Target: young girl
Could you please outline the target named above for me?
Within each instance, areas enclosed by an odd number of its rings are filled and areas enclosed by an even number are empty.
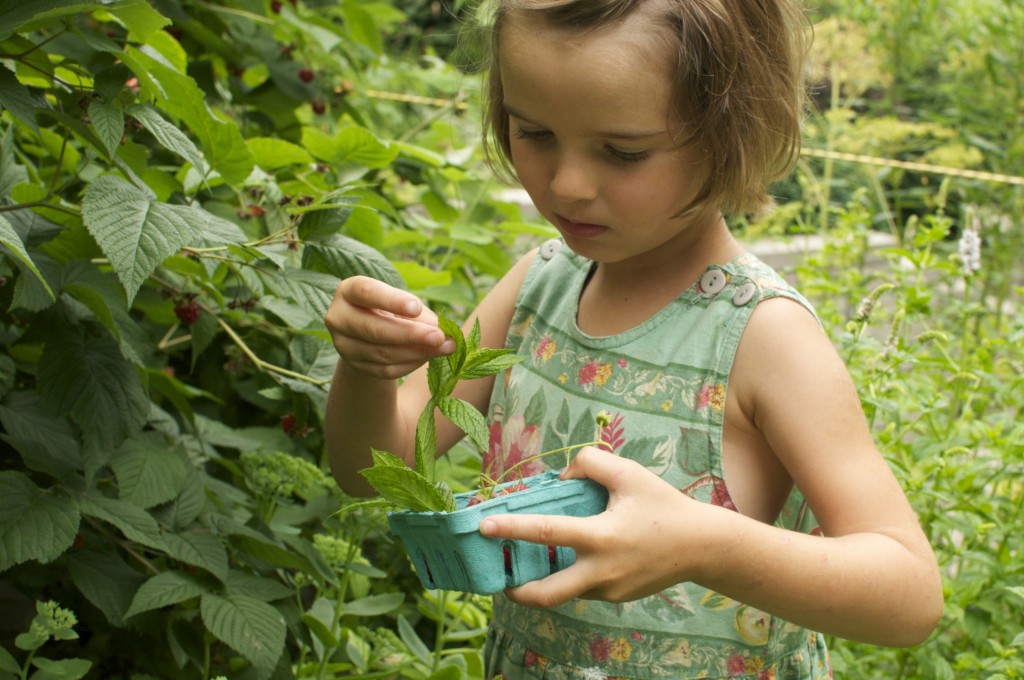
[[[790,0],[501,0],[495,14],[488,117],[493,151],[562,236],[524,257],[483,300],[468,322],[480,319],[483,345],[513,347],[528,359],[500,377],[461,384],[456,393],[490,415],[492,442],[483,464],[493,475],[537,452],[593,439],[599,412],[602,447],[581,449],[562,477],[595,479],[611,492],[607,511],[592,518],[499,515],[482,523],[483,534],[574,547],[578,561],[567,569],[496,596],[486,653],[489,676],[564,678],[825,678],[831,674],[821,633],[886,645],[915,645],[930,635],[942,611],[941,584],[934,556],[905,497],[873,443],[848,374],[803,297],[733,240],[722,215],[762,210],[769,182],[788,172],[799,150],[803,19]],[[340,356],[328,409],[328,444],[334,475],[349,494],[370,492],[358,471],[369,466],[371,446],[413,458],[415,420],[429,398],[424,362],[454,349],[437,328],[436,318],[414,295],[356,276],[341,283],[325,320]],[[462,434],[449,423],[438,429],[439,450],[449,448]]]

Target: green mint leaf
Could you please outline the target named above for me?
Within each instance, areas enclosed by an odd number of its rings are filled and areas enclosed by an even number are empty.
[[[465,432],[480,450],[486,450],[488,446],[489,435],[485,417],[471,404],[463,400],[449,397],[445,397],[437,400],[438,409],[453,423]]]
[[[475,319],[469,335],[466,339],[467,349],[468,354],[471,355],[478,351],[481,339],[481,330],[478,317],[477,319]]]
[[[455,350],[450,354],[446,358],[454,379],[451,383],[450,387],[445,394],[450,394],[453,388],[465,359],[467,350],[466,345],[466,341],[458,324],[442,314],[438,319],[438,325],[441,331],[455,342],[456,346]]]
[[[466,380],[490,376],[500,373],[510,367],[523,361],[526,357],[522,355],[514,354],[511,350],[503,349],[484,349],[477,351],[467,362],[459,379]]]
[[[406,467],[405,462],[400,458],[388,452],[375,449],[371,449],[371,455],[375,466],[386,466],[403,468]]]
[[[436,424],[434,415],[435,399],[430,399],[422,412],[418,421],[415,433],[415,468],[417,472],[429,481],[433,481],[436,457]]]
[[[442,511],[449,511],[455,508],[446,506],[445,501],[435,487],[424,477],[410,468],[386,465],[369,468],[360,472],[381,496],[392,503],[406,509],[419,512]]]

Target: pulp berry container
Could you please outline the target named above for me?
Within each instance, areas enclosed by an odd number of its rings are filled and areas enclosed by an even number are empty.
[[[420,512],[404,511],[389,513],[388,519],[392,532],[402,539],[424,588],[453,590],[487,595],[545,577],[574,563],[575,551],[568,547],[539,545],[525,541],[484,537],[479,531],[480,520],[489,515],[512,513],[560,515],[582,517],[598,514],[606,509],[609,494],[603,486],[589,479],[559,480],[556,470],[497,486],[494,498],[468,506],[475,493],[456,494],[456,510],[452,512]],[[503,490],[523,483],[527,488],[502,495]]]

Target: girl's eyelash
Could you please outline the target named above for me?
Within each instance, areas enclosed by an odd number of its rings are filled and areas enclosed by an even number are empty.
[[[608,145],[607,149],[610,155],[617,160],[627,163],[639,163],[649,158],[650,153],[646,151],[634,152],[628,152],[617,149]]]
[[[638,163],[648,159],[650,156],[650,151],[630,152],[624,151],[610,145],[606,145],[605,150],[614,161],[624,163]],[[544,141],[548,139],[551,133],[546,130],[530,130],[519,127],[515,129],[514,134],[516,138],[537,141]]]
[[[522,139],[542,139],[550,134],[547,130],[528,130],[521,128],[517,128],[515,132],[515,137]]]

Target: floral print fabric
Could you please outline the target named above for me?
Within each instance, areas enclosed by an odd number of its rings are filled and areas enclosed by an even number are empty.
[[[584,335],[575,324],[576,303],[592,264],[563,248],[550,261],[538,257],[521,289],[507,344],[528,358],[496,379],[489,410],[490,444],[483,461],[484,472],[494,476],[537,453],[584,442],[600,441],[605,449],[639,462],[694,499],[734,509],[721,468],[721,441],[726,391],[733,358],[747,320],[757,301],[782,295],[808,306],[774,271],[747,253],[720,267],[728,284],[716,292],[704,292],[698,283],[643,324],[618,335],[598,338]],[[688,582],[637,601],[618,604],[579,600],[551,609],[520,608],[500,595],[495,597],[495,613],[488,640],[489,677],[520,678],[830,678],[822,637]],[[794,489],[776,524],[793,530],[813,532],[816,526],[799,493]],[[522,466],[523,477],[563,466],[566,460],[554,456]],[[751,281],[759,292],[747,303],[734,292]]]

